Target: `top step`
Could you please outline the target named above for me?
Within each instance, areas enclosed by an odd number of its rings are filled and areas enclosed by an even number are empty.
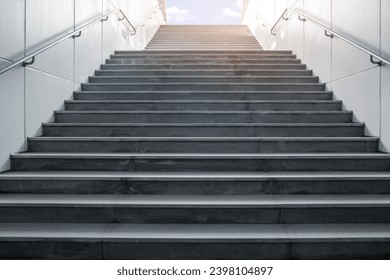
[[[146,49],[149,50],[213,50],[219,51],[224,50],[236,51],[247,50],[254,50],[261,49],[260,45],[254,37],[247,26],[241,25],[181,25],[173,26],[171,25],[161,26],[161,27],[150,42]]]
[[[279,55],[285,54],[289,55],[292,54],[292,51],[286,50],[278,50],[268,51],[260,49],[256,50],[176,50],[174,54],[173,54],[171,50],[152,50],[148,49],[143,51],[139,51],[119,50],[114,53],[117,55],[143,55],[141,56],[149,55],[179,55],[177,54],[184,55],[182,54],[189,55],[193,54],[198,55],[227,55],[225,54],[232,55],[249,55],[253,54],[256,55],[269,54],[267,55],[276,54],[281,54]]]

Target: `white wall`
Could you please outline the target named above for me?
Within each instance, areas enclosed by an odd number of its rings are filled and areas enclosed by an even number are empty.
[[[81,37],[74,40],[69,39],[36,57],[36,63],[27,67],[18,67],[0,76],[0,171],[9,169],[9,154],[26,150],[26,137],[41,135],[41,123],[53,120],[53,111],[62,108],[65,99],[70,99],[73,91],[80,88],[81,83],[86,82],[88,78],[110,54],[119,49],[143,49],[156,32],[160,25],[164,23],[164,12],[154,8],[166,2],[162,0],[13,0],[2,0],[0,4],[0,68],[3,68],[19,58],[99,17],[116,7],[122,9],[133,24],[137,27],[153,14],[144,27],[139,27],[136,36],[130,36],[123,22],[119,22],[117,15],[112,15],[106,23],[99,23],[84,31]]]
[[[274,24],[286,7],[292,7],[330,28],[365,46],[388,59],[390,58],[390,20],[389,16],[390,6],[390,0],[250,0],[244,0],[244,5],[249,6],[244,10],[243,23],[248,25],[265,49],[291,49],[309,68],[314,70],[314,74],[319,76],[322,82],[326,83],[328,88],[334,91],[335,98],[343,101],[345,109],[353,110],[355,121],[366,122],[366,135],[381,136],[382,151],[390,152],[390,66],[379,67],[371,63],[368,55],[338,38],[331,39],[325,36],[323,30],[308,22],[299,21],[295,14],[290,14],[287,21],[283,21],[277,30],[277,36],[271,35],[269,31],[260,24],[260,20],[265,21],[270,27]]]

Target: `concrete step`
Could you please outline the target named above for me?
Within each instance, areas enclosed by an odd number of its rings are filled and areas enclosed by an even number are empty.
[[[148,60],[140,59],[106,59],[106,64],[119,64],[142,65],[144,64],[149,65],[153,64],[162,65],[166,64],[185,65],[199,64],[206,65],[226,64],[241,65],[246,65],[277,64],[300,64],[302,60],[298,59],[292,59],[287,57],[285,58],[281,57],[275,58],[270,58],[266,57],[261,59],[208,59],[208,60],[196,58],[186,59],[152,59]]]
[[[170,51],[156,51],[144,50],[140,51],[134,50],[118,50],[114,52],[117,55],[137,55],[141,56],[150,55],[174,55],[172,56],[181,55],[189,55],[193,56],[200,55],[219,55],[217,56],[224,55],[250,55],[273,54],[288,54],[286,55],[292,54],[292,50],[271,50],[241,51],[221,51],[217,50],[213,51],[212,50],[208,51],[201,51],[197,50],[191,51],[182,51],[178,50],[173,53]]]
[[[207,47],[208,46],[231,47],[252,47],[256,48],[261,46],[255,41],[246,41],[240,42],[239,39],[235,40],[232,41],[232,40],[224,42],[214,39],[210,40],[205,38],[195,41],[183,42],[179,39],[171,38],[173,39],[169,42],[154,42],[153,40],[148,44],[146,48],[152,47],[153,46],[155,47],[174,46],[178,47],[187,46],[191,47],[196,46],[203,46]]]
[[[137,123],[133,124],[101,123],[94,124],[94,123],[77,124],[73,123],[47,123],[43,125],[43,136],[66,137],[140,137],[204,137],[208,136],[213,137],[308,137],[362,137],[364,134],[365,125],[360,123],[346,123],[324,124],[320,123],[312,124],[293,124],[270,124],[216,123],[209,124],[205,123],[161,124],[155,123]]]
[[[281,63],[277,64],[246,64],[248,65],[230,63],[222,64],[205,64],[200,62],[196,64],[105,64],[101,65],[101,70],[197,70],[201,71],[208,70],[222,70],[226,71],[233,70],[237,71],[254,70],[306,70],[306,65],[302,64],[285,64]]]
[[[102,76],[106,77],[111,76],[117,77],[120,76],[146,76],[150,77],[155,76],[159,77],[164,76],[206,76],[210,77],[217,76],[237,77],[272,76],[293,76],[298,77],[305,76],[312,76],[312,71],[310,70],[268,70],[212,70],[206,69],[200,70],[179,70],[167,69],[165,70],[151,69],[149,70],[99,70],[95,71],[95,76],[99,77]]]
[[[151,42],[169,42],[173,39],[181,38],[183,43],[194,42],[198,42],[199,39],[210,40],[222,43],[233,42],[248,41],[253,42],[257,42],[256,38],[246,33],[238,36],[229,36],[233,34],[225,34],[228,36],[220,36],[224,33],[212,32],[214,33],[206,33],[180,32],[176,33],[163,32],[155,34]],[[222,37],[223,41],[221,42]]]
[[[241,84],[250,83],[318,83],[319,81],[318,77],[314,76],[303,77],[301,76],[293,77],[295,76],[250,76],[252,77],[244,76],[239,77],[233,76],[230,77],[226,76],[156,76],[138,76],[114,77],[110,76],[106,77],[98,76],[100,77],[90,76],[89,79],[89,83],[98,83],[103,84],[110,83],[114,84],[117,83],[121,84],[122,83],[201,83],[199,84],[208,83],[243,83]]]
[[[265,225],[250,225],[246,224],[232,225],[207,225],[185,224],[178,225],[158,224],[105,224],[83,223],[70,224],[66,223],[3,223],[0,229],[0,259],[13,259],[17,258],[32,259],[151,259],[367,259],[388,259],[390,255],[390,224],[337,224],[277,225],[273,224]]]
[[[190,90],[186,91],[109,91],[74,91],[74,100],[136,100],[199,100],[203,101],[208,100],[240,100],[275,101],[285,101],[298,100],[303,101],[324,100],[329,101],[333,99],[333,92],[327,91],[244,91],[203,91]]]
[[[325,84],[309,83],[234,83],[230,82],[222,83],[161,83],[155,82],[157,83],[85,83],[81,86],[83,91],[140,91],[144,90],[151,91],[186,91],[191,90],[200,92],[201,91],[243,91],[241,92],[250,91],[325,91]]]
[[[176,41],[179,38],[168,38],[164,36],[155,36],[149,44],[150,45],[160,45],[167,44],[171,45],[174,43],[176,43],[180,45],[199,44],[203,43],[208,44],[221,44],[221,40],[220,38],[216,38],[212,36],[195,36],[191,38],[189,37],[185,39],[185,43],[184,41]],[[256,39],[252,38],[246,38],[241,37],[239,38],[224,38],[223,43],[223,45],[232,44],[250,44],[258,46],[259,44]]]
[[[216,49],[214,50],[222,49],[235,50],[233,49],[242,50],[257,50],[261,49],[261,48],[260,44],[256,43],[252,43],[244,44],[246,43],[228,44],[224,44],[221,42],[200,42],[196,44],[185,44],[180,42],[180,39],[172,39],[172,42],[169,44],[153,44],[153,42],[152,42],[145,48],[148,49],[158,49],[171,48],[175,50],[180,49],[188,49],[192,50],[192,49],[196,50],[201,49]]]
[[[148,52],[150,53],[136,54],[127,53],[119,54],[114,54],[109,57],[112,59],[118,59],[151,60],[155,59],[159,60],[163,60],[194,59],[208,60],[212,59],[219,60],[243,60],[264,59],[268,59],[272,58],[276,59],[281,58],[296,59],[296,55],[289,53],[269,53],[247,54],[239,54],[229,53],[225,54],[209,53],[202,54],[192,53],[186,53],[178,54],[170,52],[166,53],[156,54]]]
[[[352,112],[348,111],[55,111],[55,121],[61,123],[138,123],[142,122],[163,123],[255,123],[347,123],[352,121]]]
[[[0,223],[119,223],[142,224],[299,224],[319,224],[328,223],[335,224],[342,223],[346,224],[361,223],[390,223],[390,195],[279,195],[257,196],[231,195],[227,196],[213,195],[194,196],[176,195],[139,195],[135,196],[125,195],[35,195],[21,194],[17,195],[3,194],[0,198]]]
[[[229,54],[225,55],[209,54],[200,55],[192,54],[174,54],[170,54],[152,55],[142,55],[144,56],[136,55],[125,54],[119,55],[120,54],[111,55],[109,59],[118,60],[128,60],[137,61],[142,60],[146,61],[153,60],[159,60],[163,61],[170,60],[168,61],[187,60],[198,60],[215,61],[224,60],[243,61],[247,61],[267,59],[296,59],[296,55],[290,54],[271,54],[265,53],[261,54],[241,55],[237,55]]]
[[[260,49],[260,47],[255,47],[257,48],[251,47],[244,48],[242,47],[223,47],[225,48],[216,45],[215,47],[208,46],[206,47],[197,46],[195,45],[191,47],[190,46],[186,47],[180,47],[180,48],[174,45],[169,47],[168,46],[164,47],[150,47],[145,50],[154,51],[152,50],[161,51],[170,51],[183,50],[192,51],[201,50],[208,51],[213,50],[232,51],[243,51],[241,50],[255,51]]]
[[[14,172],[0,173],[0,194],[111,194],[142,195],[306,195],[323,194],[327,195],[364,194],[373,195],[390,194],[390,172],[310,172],[306,171],[300,172],[209,172],[98,172],[94,171],[88,172],[40,171],[34,172]]]
[[[96,154],[90,153],[25,153],[11,155],[11,169],[15,171],[121,171],[144,172],[153,171],[166,172],[170,171],[174,172],[223,171],[244,171],[269,172],[284,171],[288,172],[297,171],[303,172],[318,171],[390,171],[390,156],[386,154],[375,153],[361,154],[324,153],[294,154],[257,154],[253,153],[249,154],[204,154],[198,153],[194,154],[188,153],[171,154],[167,153],[153,154],[100,153]]]
[[[186,46],[184,45],[180,46],[176,45],[173,41],[171,45],[167,45],[161,46],[160,45],[148,46],[145,48],[148,50],[174,50],[172,51],[179,50],[188,50],[192,51],[199,50],[207,50],[205,51],[212,50],[248,50],[252,51],[261,50],[261,46],[257,44],[244,45],[240,45],[232,46],[229,44],[222,46],[219,44],[193,44]]]
[[[207,153],[323,153],[333,153],[337,152],[350,153],[371,153],[379,151],[379,139],[372,137],[280,137],[33,137],[28,139],[28,151],[41,153],[44,152],[53,153],[60,152],[95,153]]]
[[[112,110],[151,110],[149,111],[158,110],[186,110],[213,111],[217,110],[221,111],[225,110],[232,111],[258,111],[262,110],[267,111],[317,111],[341,111],[342,107],[342,103],[339,101],[283,101],[230,101],[216,100],[204,101],[160,100],[130,100],[126,101],[122,100],[86,101],[74,100],[65,101],[65,110],[70,111],[79,111],[84,110],[91,111],[95,110],[99,111]]]

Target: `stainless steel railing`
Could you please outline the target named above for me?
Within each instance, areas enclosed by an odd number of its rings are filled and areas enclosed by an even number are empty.
[[[18,66],[25,66],[33,64],[35,61],[35,57],[39,54],[53,47],[70,38],[76,38],[81,37],[82,31],[94,25],[99,22],[103,22],[107,20],[109,16],[115,13],[120,16],[119,21],[125,20],[131,29],[131,35],[135,35],[137,30],[132,24],[126,16],[121,9],[116,9],[92,21],[71,33],[68,34],[50,43],[28,55],[16,61],[4,68],[0,69],[0,75],[1,75],[10,70]]]
[[[325,36],[332,38],[337,37],[353,46],[370,55],[370,61],[374,64],[381,66],[384,64],[390,65],[390,61],[381,56],[377,54],[373,51],[358,43],[351,39],[350,39],[343,35],[325,26],[314,20],[308,16],[291,8],[286,8],[285,10],[278,19],[272,28],[269,28],[272,35],[276,35],[276,31],[280,24],[284,20],[288,20],[288,13],[294,13],[298,15],[299,20],[311,22],[311,23],[324,30]],[[268,27],[264,24],[261,24],[266,28]],[[260,20],[260,17],[256,17],[257,20]]]

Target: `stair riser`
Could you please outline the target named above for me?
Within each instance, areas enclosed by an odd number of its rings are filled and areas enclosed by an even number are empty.
[[[238,71],[253,70],[266,70],[268,69],[275,70],[279,69],[284,70],[306,70],[306,65],[298,64],[262,64],[250,65],[226,64],[200,64],[190,64],[186,65],[174,64],[146,64],[142,65],[120,64],[105,64],[101,65],[101,70],[166,70],[197,70],[201,72],[203,70],[227,70],[225,71],[234,70]]]
[[[199,84],[208,83],[272,83],[318,83],[318,77],[221,77],[198,77],[193,77],[128,77],[89,77],[89,82],[92,83],[201,83]]]
[[[226,34],[216,32],[207,34],[197,33],[183,33],[179,34],[160,34],[165,37],[163,41],[161,37],[155,37],[149,42],[148,46],[152,45],[156,46],[171,45],[179,45],[177,46],[186,45],[190,46],[193,45],[202,45],[229,46],[230,44],[235,45],[250,45],[259,49],[261,49],[261,46],[253,36],[242,35],[238,36],[230,36]]]
[[[102,127],[84,126],[79,126],[75,125],[70,127],[68,126],[63,127],[43,126],[43,134],[46,136],[52,136],[75,137],[81,136],[90,137],[134,137],[138,136],[149,137],[225,137],[233,136],[238,137],[362,137],[364,134],[364,126],[348,127],[341,126],[339,127],[307,127],[303,126],[281,127],[228,127],[193,127],[187,126],[181,127],[163,126],[165,125],[149,127],[151,126],[106,126]]]
[[[346,179],[342,180],[334,178],[310,180],[312,179],[279,179],[275,178],[269,179],[254,179],[250,180],[246,179],[195,179],[191,180],[179,179],[148,178],[144,180],[135,179],[131,180],[119,176],[113,179],[102,179],[98,180],[92,178],[80,180],[74,179],[52,179],[44,180],[36,179],[24,180],[18,179],[8,180],[0,179],[0,194],[117,194],[140,195],[282,195],[317,194],[390,194],[390,180],[378,179],[379,180],[361,179]]]
[[[183,36],[174,36],[160,37],[162,36],[154,37],[153,40],[147,46],[161,46],[168,45],[172,46],[173,45],[182,46],[205,45],[211,45],[228,46],[245,45],[249,45],[259,49],[260,46],[257,40],[253,38],[247,37],[241,38],[243,37],[219,37],[212,35],[200,36],[202,35],[194,35],[193,37]]]
[[[136,113],[88,113],[84,113],[69,112],[65,113],[56,113],[55,118],[56,122],[63,123],[149,123],[147,122],[156,123],[348,123],[352,121],[352,117],[350,113],[345,112],[331,113],[284,113],[279,114],[279,112],[238,114],[226,113],[205,114],[189,113],[184,114],[178,113]]]
[[[29,151],[34,152],[54,152],[106,153],[116,153],[120,152],[135,153],[238,153],[296,153],[327,152],[364,153],[377,152],[379,148],[379,143],[375,141],[341,141],[335,142],[324,139],[323,141],[258,141],[192,141],[144,141],[67,141],[51,141],[47,140],[43,141],[29,141]]]
[[[136,70],[132,71],[130,70],[126,71],[116,70],[99,70],[95,72],[95,75],[99,77],[102,76],[117,76],[115,77],[122,76],[162,76],[206,76],[210,77],[215,76],[238,77],[268,76],[293,76],[308,77],[312,75],[312,71],[308,70],[279,70],[281,71],[274,70],[262,71],[258,70],[248,71],[243,70],[241,71],[235,71],[201,70],[192,71],[188,70],[177,70],[179,71],[171,70],[148,70],[150,71],[142,70],[144,71]]]
[[[140,56],[153,55],[194,55],[192,56],[201,55],[216,55],[220,56],[223,55],[248,55],[277,54],[281,55],[284,54],[291,55],[293,51],[285,50],[267,50],[245,51],[182,51],[178,50],[173,53],[169,51],[152,51],[145,50],[141,51],[115,51],[115,55],[136,55]]]
[[[241,92],[250,91],[321,91],[325,90],[325,86],[322,84],[262,84],[261,83],[255,84],[246,84],[238,83],[228,84],[224,83],[218,84],[203,84],[199,83],[187,84],[183,84],[179,83],[175,84],[157,84],[152,83],[148,84],[82,84],[82,90],[87,91],[185,91],[189,90],[196,91],[243,91]]]
[[[390,207],[350,207],[346,208],[337,206],[320,208],[303,207],[263,207],[252,207],[242,208],[238,207],[232,208],[204,206],[200,208],[180,207],[139,206],[135,207],[118,206],[114,205],[92,207],[59,206],[48,207],[40,206],[34,207],[25,206],[0,207],[0,222],[11,223],[27,223],[122,223],[145,224],[232,224],[296,224],[345,223],[390,223]]]
[[[207,51],[212,50],[226,50],[231,51],[238,50],[236,51],[246,50],[255,51],[260,49],[260,46],[256,45],[251,45],[243,46],[245,45],[236,46],[232,46],[228,45],[224,46],[221,46],[217,44],[211,45],[200,45],[196,44],[198,45],[180,46],[175,45],[159,46],[149,46],[145,49],[150,51],[152,50],[165,51],[169,50],[173,51],[180,50],[190,50],[192,51],[203,50]]]
[[[286,59],[289,60],[293,60],[297,59],[295,55],[289,55],[267,54],[262,55],[238,55],[234,56],[212,55],[184,55],[156,56],[144,56],[142,57],[126,55],[111,55],[109,60],[116,61],[129,61],[133,62],[152,61],[172,62],[181,61],[203,61],[207,62],[220,61],[228,61],[241,62],[252,61],[273,60],[282,60]]]
[[[222,44],[214,40],[201,40],[203,41],[195,42],[191,41],[186,43],[178,42],[154,42],[150,43],[146,46],[146,50],[161,49],[170,48],[174,48],[179,50],[184,48],[185,49],[197,50],[199,46],[199,48],[208,50],[209,49],[213,50],[214,49],[218,50],[218,48],[232,50],[230,49],[245,50],[249,49],[252,50],[261,50],[261,46],[255,41],[245,41],[241,42],[237,41],[229,41]]]
[[[35,158],[31,159],[15,158],[11,159],[12,170],[19,171],[162,171],[185,171],[189,172],[194,171],[260,171],[264,172],[277,171],[364,171],[386,171],[390,170],[390,159],[328,159],[314,158],[308,159],[304,158],[298,159],[285,158],[265,159],[247,159],[243,158],[231,159],[200,159],[196,158],[188,159],[162,158],[155,159],[151,158],[147,159],[121,158],[85,158],[81,157],[76,159],[50,158]]]
[[[180,45],[173,44],[169,45],[163,45],[165,46],[156,45],[148,46],[147,45],[146,50],[174,50],[172,51],[181,50],[195,50],[193,51],[202,50],[240,50],[238,51],[245,50],[250,50],[254,51],[259,50],[262,48],[257,44],[250,44],[234,45],[226,44],[228,45],[213,44],[209,44],[205,43],[205,44]]]
[[[183,65],[190,64],[188,65],[197,64],[205,65],[226,64],[243,65],[243,66],[251,64],[299,64],[302,62],[298,59],[280,58],[277,59],[266,58],[262,59],[253,59],[249,60],[237,59],[228,59],[224,60],[218,59],[208,59],[206,60],[202,59],[172,60],[174,59],[161,60],[153,59],[155,60],[132,59],[107,59],[105,64],[115,64],[142,65],[147,64],[145,65],[155,64],[159,65],[164,64],[175,65]]]
[[[249,35],[250,34],[239,36],[230,36],[226,33],[225,35],[218,32],[213,33],[209,34],[201,33],[190,33],[184,32],[180,34],[171,33],[169,34],[165,33],[161,34],[156,34],[152,39],[151,43],[172,43],[172,40],[176,39],[180,39],[183,44],[195,42],[200,42],[200,40],[209,41],[213,41],[218,42],[224,44],[231,42],[238,42],[236,43],[245,42],[258,42],[254,37]],[[220,41],[223,40],[223,42]]]
[[[81,111],[85,110],[90,111],[110,111],[108,110],[119,111],[121,110],[126,111],[137,110],[141,111],[146,110],[146,111],[175,110],[184,110],[207,111],[209,110],[214,111],[290,111],[341,111],[341,103],[336,102],[332,103],[284,103],[280,104],[270,103],[266,104],[256,103],[258,104],[242,103],[235,104],[223,103],[221,100],[221,103],[151,103],[108,103],[83,103],[67,102],[64,109],[71,111]]]
[[[227,92],[221,92],[219,93],[213,92],[151,92],[145,91],[140,93],[132,92],[77,92],[73,95],[75,100],[259,100],[257,101],[264,100],[332,100],[333,94],[329,92],[314,92],[316,93],[308,92],[270,92],[266,93],[258,92],[253,93]]]
[[[173,243],[164,241],[165,242],[111,242],[99,240],[95,241],[75,240],[61,241],[53,239],[45,241],[0,241],[0,259],[35,259],[40,260],[44,259],[77,260],[107,259],[116,260],[142,260],[165,260],[169,259],[174,260],[197,259],[201,260],[210,259],[259,260],[280,259],[299,259],[306,260],[310,259],[331,260],[338,259],[345,260],[358,259],[367,260],[390,259],[390,242],[319,242],[315,240],[300,242],[283,241],[277,242],[232,242],[228,240],[221,242],[206,241],[201,243],[197,242],[185,241]]]
[[[209,37],[198,37],[190,38],[184,42],[178,40],[182,40],[178,38],[171,38],[173,39],[165,38],[153,38],[153,41],[148,44],[148,47],[152,46],[159,47],[165,46],[167,45],[171,46],[174,44],[179,47],[182,46],[209,45],[207,46],[250,46],[254,48],[260,48],[259,43],[254,39],[248,39],[234,38],[226,39],[222,42],[220,41],[221,39]],[[174,39],[177,42],[173,42]]]
[[[181,54],[151,55],[146,54],[142,55],[130,55],[132,54],[124,55],[111,55],[110,59],[135,60],[169,60],[167,61],[176,60],[207,60],[205,61],[214,60],[239,60],[237,61],[246,60],[269,59],[296,59],[296,55],[290,54],[276,54],[265,53],[261,54],[241,55],[236,55],[230,54],[232,55],[207,54],[203,55],[191,54],[185,54],[179,55]]]

